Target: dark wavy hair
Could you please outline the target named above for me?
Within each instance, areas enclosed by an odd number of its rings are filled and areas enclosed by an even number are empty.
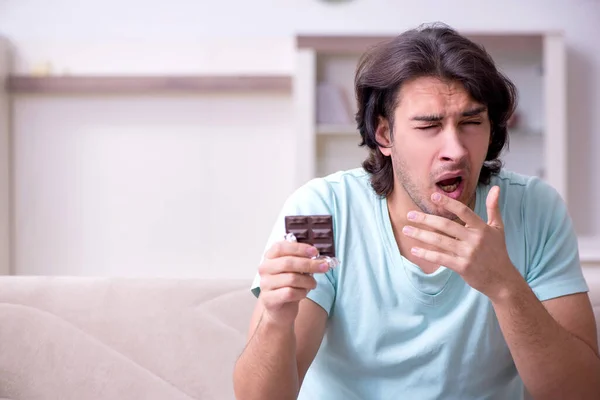
[[[421,25],[415,29],[407,31],[392,39],[378,44],[367,51],[362,55],[357,66],[354,84],[357,104],[356,123],[361,136],[360,146],[368,146],[369,153],[362,166],[371,176],[371,184],[377,195],[386,196],[390,194],[394,186],[394,176],[391,158],[382,154],[376,139],[376,131],[380,117],[387,119],[390,125],[390,135],[393,135],[393,116],[398,103],[398,93],[403,82],[419,77],[432,76],[445,80],[457,81],[461,83],[473,99],[487,107],[491,126],[491,139],[485,161],[479,175],[479,183],[489,183],[491,176],[498,173],[502,167],[502,162],[498,157],[508,142],[507,121],[515,110],[517,99],[517,91],[515,85],[497,69],[491,57],[482,46],[475,43],[444,24]]]

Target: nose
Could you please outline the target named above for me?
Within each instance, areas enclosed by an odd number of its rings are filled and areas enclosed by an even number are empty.
[[[467,151],[466,147],[463,142],[464,138],[460,136],[460,132],[454,127],[450,127],[445,129],[439,137],[441,138],[442,142],[440,154],[440,159],[444,161],[453,161],[455,162],[460,161],[467,156]]]

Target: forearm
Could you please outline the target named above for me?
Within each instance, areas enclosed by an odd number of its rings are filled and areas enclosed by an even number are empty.
[[[583,341],[571,334],[557,323],[538,299],[524,280],[516,280],[514,285],[501,296],[492,301],[501,329],[506,340],[520,375],[531,395],[536,399],[563,399],[567,398],[588,399],[600,399],[600,359],[593,349]]]
[[[260,400],[273,398],[282,399],[296,399],[299,388],[296,355],[296,341],[293,325],[288,326],[275,325],[262,317],[254,334],[236,363],[234,374],[234,390],[238,400]]]

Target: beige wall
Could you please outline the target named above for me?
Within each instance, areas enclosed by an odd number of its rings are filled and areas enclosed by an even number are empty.
[[[62,274],[159,275],[219,277],[233,277],[248,274],[256,268],[265,239],[285,196],[292,190],[289,166],[293,136],[288,123],[291,113],[291,100],[285,96],[212,96],[132,98],[61,98],[19,97],[15,104],[15,208],[15,272],[21,274]]]

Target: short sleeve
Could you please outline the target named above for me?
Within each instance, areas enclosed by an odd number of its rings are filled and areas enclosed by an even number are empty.
[[[546,300],[570,294],[585,292],[589,290],[581,269],[577,237],[569,214],[566,205],[556,190],[546,182],[538,178],[530,178],[524,197],[522,210],[525,223],[525,233],[530,256],[529,263],[526,273],[526,280],[540,301]]]
[[[283,240],[285,233],[285,226],[284,217],[290,215],[333,215],[333,196],[329,185],[323,178],[318,178],[310,181],[295,191],[285,202],[277,217],[263,252],[262,261],[267,250],[277,241]],[[323,274],[318,273],[313,275],[317,283],[317,287],[309,292],[307,297],[322,307],[329,315],[335,298],[335,271],[331,270]],[[260,275],[257,273],[254,278],[251,288],[252,293],[257,297],[260,295]]]

